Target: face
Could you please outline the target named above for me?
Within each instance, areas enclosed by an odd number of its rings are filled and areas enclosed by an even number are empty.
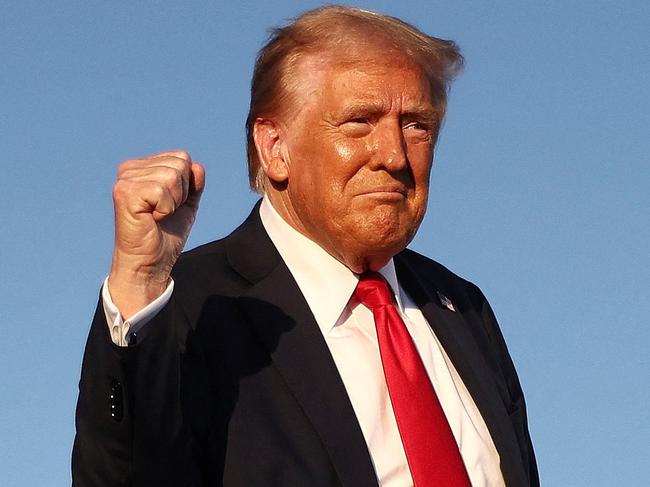
[[[278,120],[277,152],[286,171],[276,178],[271,170],[270,178],[273,184],[268,194],[274,206],[288,222],[354,271],[377,270],[411,241],[425,213],[432,158],[443,110],[432,103],[428,81],[420,67],[403,56],[379,56],[369,53],[360,60],[353,63],[319,57],[307,57],[297,71],[305,73],[299,80],[295,98],[299,108]]]

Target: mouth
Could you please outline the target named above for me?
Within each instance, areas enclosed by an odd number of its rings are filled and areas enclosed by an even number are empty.
[[[365,196],[383,199],[400,200],[407,197],[407,190],[402,184],[387,184],[385,185],[374,186],[363,190],[358,193],[358,196]]]

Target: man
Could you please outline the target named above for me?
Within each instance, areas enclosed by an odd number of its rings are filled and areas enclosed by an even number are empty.
[[[73,462],[74,485],[393,486],[519,486],[539,484],[521,388],[494,317],[479,289],[432,261],[406,249],[425,213],[433,152],[446,105],[446,87],[462,61],[454,43],[430,37],[394,18],[352,8],[326,7],[308,12],[274,34],[258,55],[247,124],[251,186],[265,197],[232,235],[179,256],[195,216],[205,179],[203,167],[181,150],[122,163],[114,190],[116,235],[112,266],[91,330],[82,371]]]

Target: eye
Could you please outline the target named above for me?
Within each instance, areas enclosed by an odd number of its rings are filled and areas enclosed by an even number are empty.
[[[431,128],[429,124],[424,123],[416,121],[412,121],[414,122],[410,122],[404,126],[404,129],[411,130],[425,131],[429,131]]]
[[[364,117],[356,117],[348,120],[347,123],[361,124],[365,124],[369,123],[369,119]]]
[[[372,122],[370,118],[361,116],[357,116],[348,118],[340,127],[341,131],[345,134],[350,137],[357,138],[363,137],[369,134],[372,130]]]
[[[403,126],[403,133],[407,140],[416,143],[430,143],[433,139],[435,130],[433,123],[422,121],[410,121]]]

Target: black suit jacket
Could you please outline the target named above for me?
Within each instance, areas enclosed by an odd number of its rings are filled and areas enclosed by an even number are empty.
[[[77,430],[73,452],[73,486],[314,486],[377,487],[377,480],[362,433],[341,379],[318,326],[297,285],[262,226],[257,206],[249,218],[228,237],[183,254],[174,269],[175,290],[169,304],[144,328],[135,346],[120,348],[112,344],[100,300],[84,355],[76,420]],[[536,465],[528,431],[524,401],[517,376],[494,316],[479,289],[431,260],[407,250],[394,257],[399,281],[422,311],[456,367],[483,416],[501,458],[501,468],[508,487],[538,485]],[[457,309],[455,313],[441,305],[438,292],[450,298]]]

